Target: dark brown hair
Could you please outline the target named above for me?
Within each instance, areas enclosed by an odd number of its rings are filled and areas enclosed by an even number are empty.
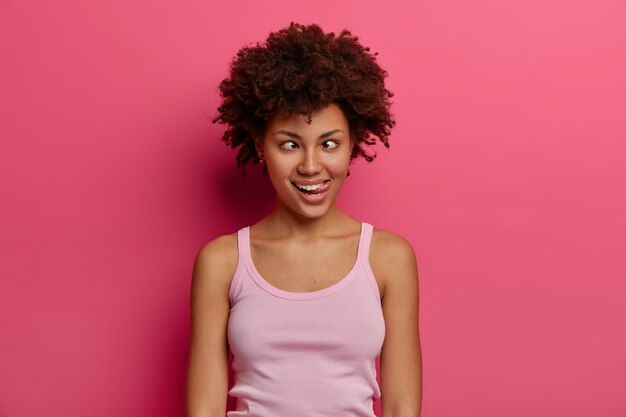
[[[245,177],[245,166],[249,161],[259,163],[254,138],[262,136],[268,119],[279,113],[288,115],[295,114],[308,115],[310,123],[311,113],[334,102],[338,104],[347,118],[354,143],[351,154],[351,160],[360,156],[370,162],[376,157],[365,152],[363,145],[374,145],[377,138],[389,149],[388,137],[395,122],[390,112],[392,92],[386,89],[383,81],[388,73],[377,64],[376,54],[360,44],[357,37],[344,29],[337,37],[333,32],[325,34],[317,24],[303,25],[292,22],[289,27],[271,33],[265,42],[241,48],[230,65],[229,76],[220,83],[222,102],[218,109],[219,114],[212,122],[228,124],[222,140],[232,148],[240,147],[236,159],[238,167],[242,167]]]

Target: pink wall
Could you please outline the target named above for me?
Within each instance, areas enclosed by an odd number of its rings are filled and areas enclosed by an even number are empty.
[[[272,189],[260,177],[243,180],[234,165],[234,153],[217,140],[224,128],[209,123],[218,103],[217,86],[237,49],[294,20],[338,31],[347,26],[375,51],[390,74],[398,124],[389,151],[378,145],[379,157],[374,163],[357,162],[344,188],[340,206],[355,217],[406,236],[416,248],[421,282],[421,324],[424,364],[424,417],[626,416],[626,388],[626,185],[626,4],[621,1],[398,1],[394,2],[328,1],[203,2],[193,1],[22,2],[3,0],[0,10],[0,416],[51,416],[183,416],[189,326],[188,300],[192,263],[196,252],[206,241],[257,220],[272,206]]]

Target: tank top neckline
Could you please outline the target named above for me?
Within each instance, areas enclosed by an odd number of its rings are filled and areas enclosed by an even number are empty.
[[[253,280],[263,289],[267,292],[277,297],[290,300],[308,300],[320,298],[330,295],[340,290],[349,284],[357,274],[361,265],[364,256],[371,237],[371,226],[365,222],[361,222],[361,228],[357,251],[357,257],[351,269],[345,276],[335,283],[327,287],[318,290],[305,292],[297,292],[287,291],[276,287],[263,278],[252,261],[250,245],[250,226],[247,226],[240,230],[240,235],[245,266]]]

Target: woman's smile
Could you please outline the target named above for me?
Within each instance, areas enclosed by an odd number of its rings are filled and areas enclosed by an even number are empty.
[[[331,180],[322,180],[320,181],[316,181],[311,184],[304,182],[298,181],[297,183],[292,181],[290,182],[296,189],[299,195],[307,202],[313,204],[318,204],[324,201],[330,189],[331,185]]]

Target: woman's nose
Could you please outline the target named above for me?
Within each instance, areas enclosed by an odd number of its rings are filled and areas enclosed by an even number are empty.
[[[319,155],[315,151],[311,151],[303,154],[303,158],[301,162],[298,166],[298,172],[303,175],[313,175],[317,173],[321,170],[321,165],[319,161]]]

